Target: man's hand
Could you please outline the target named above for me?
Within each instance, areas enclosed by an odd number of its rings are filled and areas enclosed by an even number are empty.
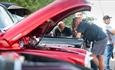
[[[77,32],[76,38],[81,38],[81,32]]]

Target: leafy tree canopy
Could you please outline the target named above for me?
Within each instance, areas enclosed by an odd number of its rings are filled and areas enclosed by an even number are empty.
[[[40,8],[48,4],[54,0],[0,0],[0,2],[8,2],[15,3],[20,6],[22,6],[32,11],[32,12],[35,11]]]

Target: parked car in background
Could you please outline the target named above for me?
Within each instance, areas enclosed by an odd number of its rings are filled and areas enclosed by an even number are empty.
[[[60,45],[64,43],[59,43],[56,41],[55,41],[56,39],[60,39],[60,42],[69,41],[70,42],[77,41],[74,43],[79,43],[77,44],[84,42],[80,39],[56,38],[54,38],[50,40],[54,40],[55,43],[58,43],[59,45],[60,46],[52,44],[48,45],[44,42],[43,41],[45,34],[48,34],[57,24],[57,23],[70,15],[75,13],[79,11],[90,10],[91,8],[87,1],[83,0],[55,0],[47,6],[37,11],[26,18],[8,29],[8,30],[3,33],[1,31],[0,36],[0,50],[1,56],[3,56],[7,54],[9,54],[13,52],[13,54],[17,59],[17,54],[22,56],[24,57],[24,60],[22,64],[22,70],[30,70],[30,69],[35,70],[37,70],[33,68],[38,68],[40,67],[39,63],[50,62],[56,63],[54,62],[66,62],[71,64],[77,68],[76,70],[88,70],[92,69],[92,63],[95,65],[93,57],[92,58],[91,53],[85,50],[78,48],[69,47],[67,43],[65,42],[64,45]],[[26,67],[30,67],[31,68],[26,68]],[[46,37],[45,41],[47,39]],[[47,44],[49,42],[48,40]],[[54,66],[52,65],[51,65],[52,67]],[[45,65],[44,63],[43,66]],[[51,38],[47,38],[49,39]],[[16,54],[14,54],[15,52]],[[60,65],[59,63],[58,65]],[[71,68],[70,70],[72,70]],[[8,56],[9,58],[9,55]]]
[[[0,26],[1,31],[2,30],[6,29],[5,30],[12,26],[23,19],[23,17],[13,14],[12,15],[4,5],[0,4],[0,23],[1,21]]]
[[[20,6],[19,7],[16,3],[6,2],[0,2],[0,4],[4,5],[8,10],[11,14],[13,14],[17,15],[21,17],[23,17],[30,14],[32,12],[30,10],[24,7]]]
[[[14,19],[14,18],[12,14],[8,12],[10,11],[7,10],[7,8],[0,4],[0,30],[2,31],[7,29],[14,25],[14,23],[17,21],[15,20]]]

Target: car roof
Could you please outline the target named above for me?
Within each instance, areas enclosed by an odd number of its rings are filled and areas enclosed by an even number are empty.
[[[15,3],[5,2],[0,2],[0,4],[4,5],[6,8],[7,8],[12,5],[17,5]]]

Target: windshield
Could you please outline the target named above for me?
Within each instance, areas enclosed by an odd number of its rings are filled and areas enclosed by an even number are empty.
[[[2,7],[0,5],[0,29],[6,29],[12,26],[13,24],[13,22],[11,18],[8,13],[9,12],[5,12],[7,11]]]

